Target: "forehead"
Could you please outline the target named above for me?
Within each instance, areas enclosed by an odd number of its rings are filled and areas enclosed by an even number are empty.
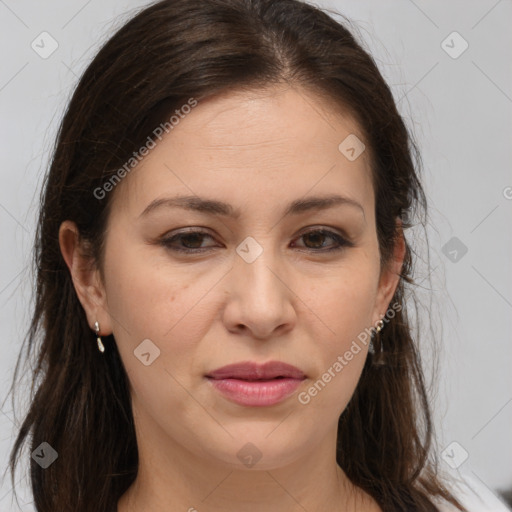
[[[200,102],[185,115],[182,111],[178,124],[155,145],[135,168],[117,185],[113,210],[122,209],[132,217],[140,213],[150,201],[162,195],[195,194],[237,202],[236,206],[248,206],[254,202],[285,202],[289,194],[291,200],[308,193],[337,192],[371,203],[373,199],[368,151],[364,150],[357,159],[349,159],[344,152],[347,140],[352,146],[354,141],[366,142],[360,128],[353,118],[331,102],[306,90],[281,87],[259,90],[229,92]]]

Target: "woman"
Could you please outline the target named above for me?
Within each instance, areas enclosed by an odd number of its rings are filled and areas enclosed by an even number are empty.
[[[413,157],[419,158],[389,89],[372,59],[344,26],[313,6],[294,0],[163,0],[141,11],[107,42],[82,76],[63,119],[42,198],[36,245],[37,296],[27,347],[37,358],[32,403],[10,456],[13,471],[22,445],[31,433],[31,479],[37,512],[73,510],[120,512],[179,510],[198,511],[426,511],[465,510],[437,474],[430,409],[417,349],[405,307],[411,303],[412,255],[405,234],[427,205]]]

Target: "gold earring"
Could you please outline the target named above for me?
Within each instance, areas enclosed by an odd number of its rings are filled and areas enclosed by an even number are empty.
[[[374,341],[375,335],[381,331],[385,325],[384,321],[381,318],[377,323],[374,332],[373,331],[370,338],[369,349],[369,353],[375,356],[377,355],[375,350]],[[383,353],[383,348],[381,343],[380,342],[379,350],[379,354]]]
[[[99,330],[100,330],[98,322],[96,321],[94,325],[95,331],[97,338],[97,343],[99,351],[103,353],[105,350],[105,348],[99,335]]]

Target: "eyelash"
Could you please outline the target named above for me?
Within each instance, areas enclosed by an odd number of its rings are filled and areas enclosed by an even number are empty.
[[[171,245],[174,241],[182,239],[187,236],[194,235],[200,235],[212,237],[209,233],[199,230],[183,232],[161,239],[159,243],[168,249],[174,251],[188,254],[193,253],[197,254],[207,252],[215,247],[191,248],[178,248]],[[329,237],[336,241],[337,245],[328,249],[311,249],[306,248],[306,251],[310,251],[314,253],[327,253],[335,251],[340,251],[348,247],[353,247],[354,244],[340,235],[332,231],[325,229],[315,229],[302,234],[299,238],[313,234],[320,234]]]

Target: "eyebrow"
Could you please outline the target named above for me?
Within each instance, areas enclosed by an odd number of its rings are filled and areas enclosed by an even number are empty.
[[[198,196],[178,196],[170,198],[162,198],[153,200],[138,217],[140,218],[162,207],[173,208],[179,208],[214,215],[229,217],[236,219],[240,217],[241,211],[227,203],[211,199],[202,198]],[[365,217],[365,212],[363,206],[358,202],[353,199],[339,195],[329,195],[327,196],[315,196],[299,199],[292,202],[287,206],[284,212],[284,216],[295,215],[314,210],[323,210],[342,205],[348,205],[360,209]]]

